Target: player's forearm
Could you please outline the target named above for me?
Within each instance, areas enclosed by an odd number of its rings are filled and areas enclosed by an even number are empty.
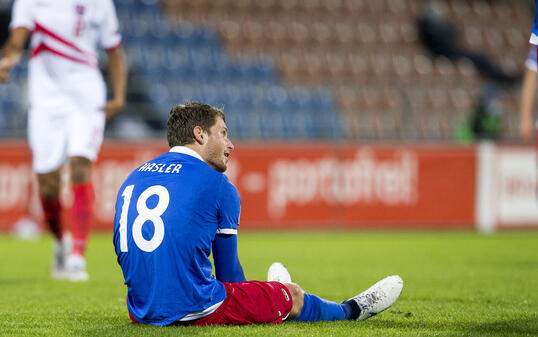
[[[532,119],[532,111],[534,100],[534,96],[536,91],[537,81],[537,73],[527,68],[524,77],[523,85],[521,95],[520,116],[521,120],[528,120]]]
[[[246,281],[243,269],[240,263],[238,258],[236,257],[234,261],[229,265],[225,268],[221,268],[220,272],[217,275],[217,279],[224,282],[242,282]]]
[[[237,235],[216,235],[213,244],[213,256],[215,267],[216,278],[221,281],[226,282],[241,282],[246,281],[243,270],[238,258],[237,249]]]
[[[13,68],[20,60],[22,56],[22,49],[20,50],[11,46],[8,43],[4,49],[2,60],[9,68]]]
[[[11,32],[8,40],[5,45],[3,49],[2,58],[3,67],[10,69],[16,65],[20,61],[27,39],[29,35],[29,30],[23,27],[20,27],[15,29]]]
[[[123,49],[120,44],[120,46],[108,51],[109,63],[109,71],[111,78],[111,82],[113,93],[113,100],[124,102],[126,93],[127,73],[127,65],[124,54]]]

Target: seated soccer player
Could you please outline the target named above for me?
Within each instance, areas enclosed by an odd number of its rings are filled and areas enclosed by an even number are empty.
[[[279,323],[285,320],[308,321],[363,320],[390,307],[400,295],[404,283],[399,276],[390,276],[378,282],[364,292],[340,304],[328,301],[307,293],[291,281],[286,269],[281,264],[270,268],[270,282],[247,281],[238,258],[237,240],[241,203],[237,189],[224,174],[234,146],[227,136],[228,132],[223,112],[206,104],[194,102],[174,107],[169,114],[167,135],[170,151],[140,166],[129,175],[119,190],[115,211],[113,239],[118,262],[121,266],[128,290],[127,299],[128,311],[133,322],[157,325],[201,325]],[[209,257],[213,253],[215,277]]]

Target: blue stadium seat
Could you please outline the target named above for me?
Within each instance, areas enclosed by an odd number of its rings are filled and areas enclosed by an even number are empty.
[[[114,2],[116,7],[118,11],[124,8],[127,9],[133,9],[134,7],[141,6],[142,4],[140,0],[115,0]]]
[[[260,113],[261,119],[260,118],[261,128],[261,134],[262,138],[267,139],[281,139],[285,138],[289,133],[286,132],[286,129],[290,126],[285,121],[282,111],[276,110],[272,112]]]
[[[193,40],[194,31],[195,29],[193,25],[189,24],[182,24],[180,28],[174,29],[171,33],[171,34],[176,42],[177,43],[183,46],[189,46],[191,43],[192,38]]]
[[[267,109],[274,110],[278,110],[280,111],[285,110],[286,103],[288,102],[288,94],[286,90],[282,87],[277,85],[267,87],[265,94]]]
[[[249,111],[244,113],[243,114],[244,123],[243,134],[245,139],[260,139],[263,133],[262,131],[262,127],[261,115],[254,111]]]
[[[143,57],[142,44],[138,43],[130,42],[125,43],[124,41],[124,46],[129,69],[136,68],[137,68],[144,64],[143,61]]]
[[[248,92],[249,96],[252,101],[252,104],[254,108],[258,111],[267,111],[268,109],[265,98],[266,86],[257,84],[258,85],[253,85],[248,87]]]
[[[230,105],[227,107],[227,111],[231,109],[238,113],[249,113],[255,109],[255,107],[251,98],[249,95],[249,89],[246,85],[242,85],[228,84],[223,89],[220,94],[226,97],[225,101]]]
[[[314,122],[312,116],[309,112],[299,110],[294,112],[288,111],[286,117],[286,121],[290,126],[290,133],[289,138],[302,139],[308,139],[315,138],[315,133]]]
[[[206,29],[202,28],[198,28],[193,31],[193,33],[191,37],[193,40],[197,42],[197,45],[209,46],[213,46],[220,47],[219,44],[216,31],[211,30],[206,28]]]
[[[137,6],[133,7],[133,13],[137,18],[137,22],[144,22],[152,27],[159,26],[165,23],[166,19],[161,12],[159,7],[152,4],[147,5],[143,4],[142,6]]]
[[[164,111],[160,118],[166,118],[170,106],[191,101],[204,101],[215,106],[224,108],[229,120],[230,129],[241,139],[279,139],[297,138],[304,139],[319,137],[330,138],[341,138],[342,122],[333,105],[331,92],[327,90],[289,89],[281,86],[274,63],[243,59],[230,59],[220,45],[216,32],[212,29],[205,29],[184,22],[178,27],[173,26],[167,22],[156,0],[117,0],[118,13],[124,34],[124,43],[130,68],[140,71],[146,81],[149,92],[149,99],[160,111]]]
[[[219,47],[218,40],[216,36],[216,33],[207,29],[198,28],[191,24],[183,23],[178,27],[171,32],[177,42],[181,44],[190,48],[210,47],[217,48]]]
[[[334,114],[334,108],[332,98],[332,94],[327,90],[322,90],[324,89],[315,91],[311,97],[312,98],[312,102],[317,109],[317,110],[324,111],[332,111]]]
[[[4,102],[2,108],[8,111],[8,116],[6,116],[6,124],[8,127],[8,131],[15,130],[25,130],[27,124],[27,120],[28,112],[27,114],[28,107],[25,101],[15,100],[8,100]]]
[[[166,63],[167,59],[166,54],[164,48],[160,44],[156,43],[148,43],[146,48],[141,48],[141,53],[142,69],[148,72],[157,72],[162,69],[166,68]]]
[[[27,80],[28,70],[28,64],[27,60],[22,60],[11,70],[10,77],[12,82],[16,82],[25,81]]]
[[[123,13],[122,15],[123,17],[120,25],[123,35],[129,37],[138,38],[142,38],[147,37],[150,31],[152,23],[150,22],[140,20],[137,14],[132,12],[127,12],[127,14]]]
[[[345,130],[343,122],[339,114],[332,112],[327,111],[323,112],[319,111],[313,114],[314,130],[315,137],[325,139],[341,139],[345,138]]]
[[[310,111],[312,108],[312,100],[309,90],[297,88],[293,90],[288,90],[289,96],[288,94],[288,99],[286,103],[286,109],[292,112],[297,111]]]
[[[217,85],[212,83],[205,83],[201,85],[200,89],[201,101],[206,102],[206,103],[217,107],[222,106],[222,101],[220,97],[219,89]]]
[[[167,82],[163,83],[155,83],[147,89],[149,89],[149,95],[152,100],[157,103],[165,103],[167,104],[171,97],[171,89],[165,84]]]
[[[276,85],[277,79],[277,72],[273,64],[268,62],[254,62],[251,66],[251,71],[250,76],[259,82],[275,83]]]
[[[190,68],[190,60],[189,55],[187,49],[179,45],[164,45],[165,51],[165,59],[166,67],[170,70],[175,70],[185,68]]]
[[[225,109],[226,123],[229,130],[229,136],[232,141],[236,139],[241,139],[245,138],[244,132],[245,126],[245,121],[241,113],[238,113],[232,109]]]

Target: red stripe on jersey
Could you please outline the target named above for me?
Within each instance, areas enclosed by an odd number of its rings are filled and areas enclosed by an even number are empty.
[[[76,58],[53,49],[42,43],[35,48],[34,48],[30,57],[31,58],[35,57],[41,53],[44,52],[49,52],[60,57],[79,63],[85,64],[94,67],[97,65],[86,60]]]
[[[86,53],[71,42],[66,40],[55,33],[46,28],[37,22],[35,22],[35,32],[41,32],[68,46],[77,51],[81,53],[87,54]]]
[[[70,48],[79,53],[86,58],[86,60],[75,58],[77,57],[70,56],[47,46],[42,43],[36,47],[32,53],[32,57],[37,56],[40,52],[44,51],[48,51],[54,54],[71,60],[77,62],[87,64],[91,66],[97,66],[97,61],[94,55],[85,51],[81,49],[73,43],[63,38],[45,27],[37,22],[34,22],[34,33],[40,32],[48,36]]]

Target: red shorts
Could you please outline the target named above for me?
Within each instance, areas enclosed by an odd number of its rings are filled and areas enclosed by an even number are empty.
[[[289,314],[292,308],[293,302],[290,292],[282,283],[276,282],[247,281],[239,283],[231,283],[223,282],[227,294],[226,298],[216,311],[205,317],[192,321],[177,321],[176,324],[183,325],[197,326],[208,325],[232,325],[251,324],[268,323],[272,324],[281,323]],[[133,324],[138,323],[129,311],[129,316]]]
[[[231,283],[223,282],[227,293],[227,297],[218,309],[214,313],[193,322],[187,325],[199,326],[204,325],[235,325],[246,324],[269,323],[271,324],[280,323],[287,317],[292,308],[293,301],[290,292],[282,283],[275,282],[247,281],[239,283]]]

